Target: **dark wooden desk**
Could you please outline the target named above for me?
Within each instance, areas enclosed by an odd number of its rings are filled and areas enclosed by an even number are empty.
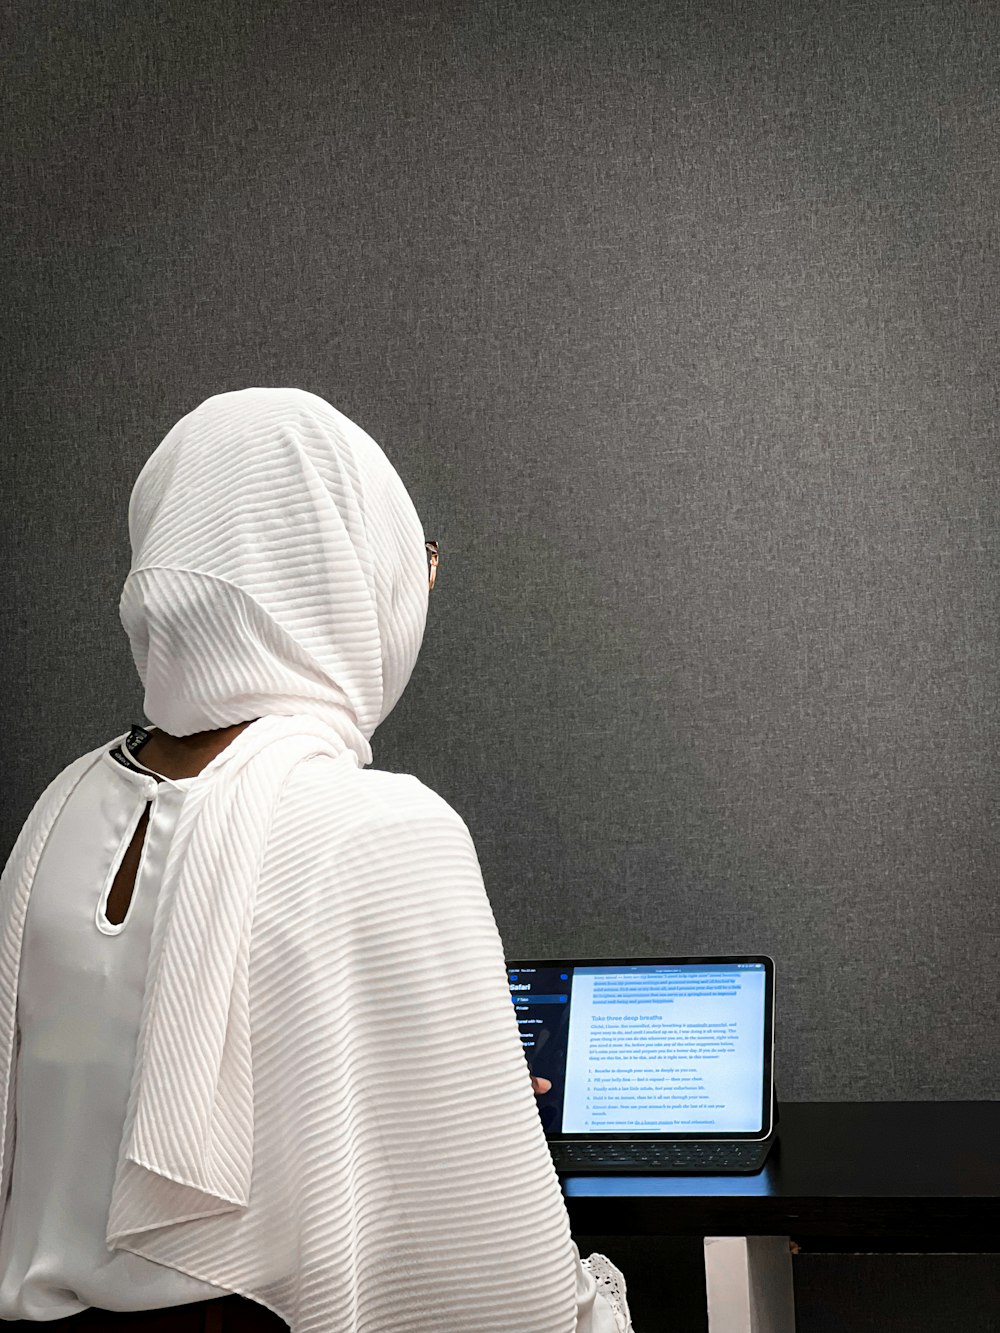
[[[562,1181],[572,1227],[575,1234],[704,1236],[711,1333],[785,1333],[794,1327],[790,1255],[793,1250],[960,1252],[1000,1252],[1000,1102],[883,1102],[879,1103],[781,1103],[777,1143],[762,1172],[754,1176],[568,1176]]]

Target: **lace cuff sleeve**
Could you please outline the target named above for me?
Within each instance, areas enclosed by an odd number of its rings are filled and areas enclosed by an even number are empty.
[[[596,1252],[581,1260],[581,1264],[593,1276],[599,1292],[612,1308],[615,1318],[618,1333],[634,1333],[626,1297],[626,1284],[624,1276],[605,1255]]]

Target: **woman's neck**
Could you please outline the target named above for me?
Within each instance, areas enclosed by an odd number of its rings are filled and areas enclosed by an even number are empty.
[[[176,737],[157,729],[151,733],[150,738],[141,748],[139,756],[143,764],[169,778],[176,779],[196,776],[244,730],[256,719],[252,719],[223,728],[204,731]]]

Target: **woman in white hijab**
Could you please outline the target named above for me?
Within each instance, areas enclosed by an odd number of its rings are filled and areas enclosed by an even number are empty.
[[[630,1330],[623,1277],[603,1255],[580,1260],[542,1130],[508,990],[503,950],[470,836],[460,816],[414,777],[371,770],[370,737],[401,696],[420,649],[433,575],[419,518],[398,475],[372,438],[319,397],[297,390],[251,389],[212,397],[173,427],[137,477],[128,512],[133,559],[120,604],[151,720],[71,763],[45,790],[26,821],[0,880],[0,1082],[3,1222],[0,1226],[0,1319],[100,1329],[289,1329],[294,1333],[619,1333]]]

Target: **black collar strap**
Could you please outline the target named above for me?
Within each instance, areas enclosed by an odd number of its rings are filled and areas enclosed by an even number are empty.
[[[132,755],[136,755],[141,748],[150,737],[151,733],[138,724],[133,724],[130,732],[124,742],[125,750]],[[109,752],[112,759],[121,765],[134,771],[149,776],[148,771],[131,762],[120,743]]]

